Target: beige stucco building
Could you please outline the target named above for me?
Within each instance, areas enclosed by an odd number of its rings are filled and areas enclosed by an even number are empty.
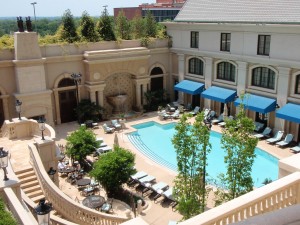
[[[34,32],[15,32],[14,37],[16,47],[12,50],[1,50],[0,59],[0,124],[7,119],[11,119],[17,116],[15,105],[16,98],[22,102],[21,115],[28,118],[37,118],[44,115],[49,124],[59,124],[75,120],[74,109],[77,103],[77,89],[78,91],[78,99],[89,99],[104,108],[107,117],[112,114],[113,107],[107,101],[107,96],[127,95],[127,99],[123,106],[124,112],[141,111],[145,103],[144,94],[148,90],[168,88],[169,55],[168,40],[158,40],[151,42],[148,47],[141,47],[140,41],[104,42],[80,44],[38,46],[38,35]],[[71,76],[73,73],[82,75],[80,83],[77,88]]]

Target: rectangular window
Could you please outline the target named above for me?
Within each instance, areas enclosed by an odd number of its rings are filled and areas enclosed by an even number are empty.
[[[229,52],[230,50],[231,34],[229,33],[221,33],[221,44],[220,49],[221,51],[225,51]]]
[[[193,31],[191,31],[191,35],[190,46],[192,48],[198,48],[199,36],[199,32]]]
[[[258,41],[257,54],[260,55],[264,55],[269,56],[270,50],[270,42],[271,36],[269,35],[258,35]]]

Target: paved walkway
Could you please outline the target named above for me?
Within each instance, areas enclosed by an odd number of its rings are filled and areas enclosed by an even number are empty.
[[[157,112],[145,114],[139,118],[130,120],[126,122],[126,129],[117,132],[119,143],[120,146],[130,150],[136,154],[136,166],[137,170],[142,170],[156,177],[157,182],[162,181],[172,186],[176,173],[168,169],[157,164],[146,157],[135,148],[127,138],[126,133],[133,131],[132,125],[148,121],[156,121],[163,124],[173,122],[169,120],[160,121],[157,116]],[[154,203],[150,198],[149,202],[149,206],[141,215],[145,221],[152,225],[167,225],[170,220],[177,221],[181,219],[181,215],[177,212],[173,212],[169,204]],[[2,147],[11,152],[11,161],[14,171],[26,168],[29,164],[29,152],[27,146],[29,142],[33,142],[33,139],[11,140],[4,138],[0,139]],[[65,137],[80,126],[76,122],[72,122],[56,126],[54,128],[56,132],[56,140],[58,144],[66,144]],[[264,141],[260,141],[258,145],[261,148],[279,158],[283,158],[292,155],[292,154],[288,148],[282,149],[268,144]],[[70,198],[74,199],[77,197],[79,201],[83,199],[83,197],[79,195],[77,188],[65,182],[60,182],[60,187]],[[108,145],[113,146],[115,134],[105,134],[100,125],[98,129],[93,129],[96,135],[104,138],[104,140]],[[212,129],[221,133],[221,128],[215,124]],[[208,208],[214,207],[213,206],[212,196],[208,204]]]

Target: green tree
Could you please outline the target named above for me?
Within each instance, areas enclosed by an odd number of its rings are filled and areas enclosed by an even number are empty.
[[[156,37],[156,30],[157,24],[154,18],[154,17],[150,11],[149,9],[146,14],[146,17],[144,18],[145,22],[145,35],[148,37]]]
[[[92,130],[90,130],[82,126],[77,130],[72,133],[66,138],[67,142],[66,147],[66,153],[71,159],[79,161],[79,162],[82,166],[87,155],[91,154],[96,150],[94,149],[99,147],[99,143],[96,139],[96,137]]]
[[[99,159],[94,165],[94,169],[90,173],[90,175],[100,182],[103,187],[109,196],[112,196],[119,191],[123,184],[127,182],[132,174],[133,174],[137,171],[134,168],[135,155],[129,151],[123,148],[114,145],[114,151],[112,151],[102,155]]]
[[[188,219],[204,211],[206,205],[208,190],[206,186],[206,178],[207,174],[206,170],[207,162],[207,155],[211,150],[211,145],[209,142],[210,132],[210,128],[204,124],[204,113],[202,112],[196,116],[195,122],[193,124],[189,123],[187,114],[184,114],[175,128],[176,132],[172,140],[177,156],[178,175],[176,176],[174,189],[175,193],[175,197],[178,202],[178,210],[183,215],[183,219]]]
[[[125,40],[129,40],[130,34],[129,36],[130,30],[130,25],[123,11],[124,10],[121,10],[118,15],[115,22],[115,29],[117,38]]]
[[[69,43],[72,43],[79,40],[78,36],[76,32],[76,28],[74,19],[72,14],[70,10],[68,8],[64,13],[62,19],[62,23],[59,29],[58,30],[58,34],[61,40],[65,41]]]
[[[109,41],[114,41],[116,40],[115,35],[113,31],[112,19],[109,16],[106,8],[105,8],[96,26],[96,28],[102,40]]]
[[[76,109],[77,119],[78,117],[78,122],[81,123],[87,120],[99,121],[102,117],[102,114],[104,110],[101,106],[95,104],[97,103],[93,102],[92,102],[88,99],[85,99],[81,100]]]
[[[16,225],[18,224],[16,220],[10,212],[8,211],[7,210],[5,205],[3,199],[0,198],[0,225]]]
[[[130,24],[132,36],[133,39],[139,39],[145,36],[145,29],[144,20],[138,15],[136,15],[130,22],[131,26]]]
[[[222,148],[225,149],[226,153],[224,160],[227,168],[226,174],[222,174],[220,175],[222,187],[218,189],[217,194],[217,199],[216,203],[217,205],[222,203],[233,199],[253,190],[253,181],[251,176],[252,166],[254,162],[255,156],[255,148],[257,144],[258,139],[252,136],[253,131],[255,127],[253,120],[246,116],[243,104],[239,105],[239,111],[237,115],[235,120],[226,120],[226,129],[223,130],[223,134],[221,140]],[[242,99],[247,96],[241,96]]]
[[[89,15],[86,11],[84,11],[81,18],[79,28],[79,33],[83,41],[94,42],[98,41],[99,38],[95,28],[95,24],[93,19]]]

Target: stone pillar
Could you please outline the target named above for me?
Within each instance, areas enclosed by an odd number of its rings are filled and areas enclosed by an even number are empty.
[[[59,100],[59,96],[58,91],[57,89],[53,89],[54,97],[55,104],[56,116],[56,124],[61,124],[60,109]]]
[[[280,107],[284,106],[287,102],[288,95],[289,91],[289,84],[290,68],[282,67],[278,67],[278,71],[277,88],[277,103]],[[286,122],[285,120],[277,118],[275,118],[275,129],[282,130],[284,130]]]
[[[247,81],[247,72],[248,74],[247,68],[248,64],[247,62],[237,61],[238,66],[237,75],[236,73],[237,87],[237,95],[240,95],[241,93],[245,93]]]
[[[96,102],[96,92],[94,91],[89,91],[90,95],[90,98],[91,102],[97,103]]]
[[[212,86],[213,76],[213,59],[210,57],[204,57],[205,61],[204,73],[205,83],[205,87],[206,89]],[[212,108],[211,105],[211,100],[209,99],[204,98],[204,108],[208,108],[208,109]]]
[[[41,140],[41,138],[36,138],[35,140],[40,157],[46,171],[49,171],[50,167],[51,167],[57,171],[58,160],[56,154],[56,145],[54,140],[53,140],[49,137],[45,136],[45,140]],[[54,176],[54,182],[58,187],[59,185],[58,173],[56,171],[56,173]]]
[[[183,80],[184,80],[185,68],[185,55],[183,54],[178,54],[178,74],[179,82]],[[184,101],[184,96],[183,98],[184,93],[182,92],[178,92],[178,101],[183,103]]]
[[[142,109],[143,108],[141,104],[141,98],[144,98],[144,93],[147,92],[147,84],[151,83],[150,82],[150,78],[148,76],[147,78],[143,78],[134,80],[135,84],[136,92],[136,106],[138,109]],[[142,91],[141,89],[141,85],[143,85]],[[145,101],[143,101],[144,103],[145,105]]]
[[[141,90],[140,92],[141,88],[140,90],[141,85],[140,83],[136,81],[135,83],[136,93],[136,106],[139,110],[140,109],[142,108],[141,103]]]
[[[4,118],[5,120],[9,120],[10,119],[9,116],[9,108],[8,101],[9,95],[1,95],[0,97],[2,98],[3,106],[4,114]]]

